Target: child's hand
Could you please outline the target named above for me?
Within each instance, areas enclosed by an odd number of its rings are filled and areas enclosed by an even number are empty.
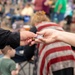
[[[18,63],[16,64],[16,68],[19,72],[20,68],[20,67]]]

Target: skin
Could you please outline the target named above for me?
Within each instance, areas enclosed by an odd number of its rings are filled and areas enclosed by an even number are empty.
[[[62,7],[62,5],[59,5],[57,13],[59,14]]]
[[[13,48],[12,50],[8,50],[6,54],[4,56],[5,59],[11,59],[11,57],[14,57],[16,52]],[[18,75],[20,69],[19,65],[16,69],[16,70],[11,71],[11,75]]]
[[[40,35],[44,35],[44,37],[39,39],[35,39],[35,41],[31,42],[31,45],[35,43],[43,43],[48,44],[58,40],[65,42],[73,46],[75,46],[75,40],[74,42],[75,36],[75,34],[73,33],[61,31],[56,30],[52,29],[46,29],[44,30],[43,30],[39,32],[37,32],[38,36],[40,33]]]
[[[31,39],[37,36],[37,35],[32,32],[28,31],[21,31],[20,34],[20,46],[23,46],[28,44],[33,40]],[[25,34],[25,35],[24,36],[24,34]]]

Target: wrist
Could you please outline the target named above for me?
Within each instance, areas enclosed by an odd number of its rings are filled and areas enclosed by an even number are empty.
[[[63,37],[62,36],[63,32],[62,34],[62,31],[58,31],[56,32],[57,36],[56,34],[56,40],[60,40],[61,41]]]
[[[17,69],[16,74],[17,75],[18,75],[19,71]]]

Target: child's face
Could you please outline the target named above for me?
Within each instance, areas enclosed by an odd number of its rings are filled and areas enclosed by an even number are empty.
[[[10,56],[13,57],[15,56],[16,51],[13,49],[9,51]]]

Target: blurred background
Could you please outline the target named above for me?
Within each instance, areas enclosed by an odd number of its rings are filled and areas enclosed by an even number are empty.
[[[65,31],[71,32],[75,33],[75,0],[61,0],[61,1],[65,2],[63,1],[67,1],[67,3],[63,3],[65,4],[63,5],[67,7],[63,9],[67,9],[65,10],[64,10],[63,14],[57,10],[56,10],[57,8],[57,3],[59,0],[0,0],[0,27],[7,30],[14,31],[24,26],[25,25],[31,25],[30,22],[30,20],[34,13],[38,11],[42,11],[41,10],[45,12],[49,19],[53,22],[57,23],[62,27],[63,27]],[[24,67],[24,71],[27,73],[25,74],[24,75],[33,75],[33,66],[34,66],[33,62],[27,62],[28,63],[24,66],[24,65],[26,62],[25,61],[23,64],[20,65],[23,65]],[[57,11],[58,14],[59,12],[62,17],[60,17],[61,21],[61,23],[58,19],[58,18],[57,14],[55,14],[56,12]],[[20,73],[20,75],[23,75],[23,74],[24,73]],[[49,3],[47,6],[47,2]],[[74,46],[73,49],[75,50]],[[2,54],[1,51],[0,54]],[[64,13],[64,17],[63,15]]]
[[[59,19],[58,21],[55,16],[57,15],[54,15],[55,11],[54,11],[56,7],[56,4],[58,0],[40,0],[40,2],[37,0],[0,0],[0,24],[1,28],[9,29],[13,30],[11,29],[14,29],[18,27],[22,27],[22,25],[29,24],[31,16],[37,11],[41,11],[39,10],[45,11],[47,15],[51,21],[56,22],[58,23]],[[73,0],[66,0],[67,2],[66,6],[66,10],[64,14],[64,19],[61,25],[64,29],[68,31],[75,32],[74,24],[75,20],[74,22],[75,16],[75,1]],[[50,6],[49,4],[49,6],[44,6],[40,5],[44,2],[42,1],[49,1]],[[62,17],[59,18],[62,19]]]

